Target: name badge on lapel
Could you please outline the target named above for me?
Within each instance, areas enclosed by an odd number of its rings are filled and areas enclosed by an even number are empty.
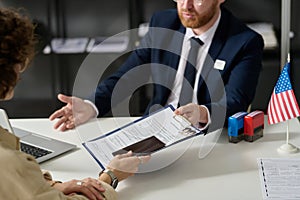
[[[223,60],[221,60],[217,59],[214,64],[214,69],[223,70],[225,66],[226,62]]]

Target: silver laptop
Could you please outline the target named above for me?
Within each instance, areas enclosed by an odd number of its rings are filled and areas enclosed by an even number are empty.
[[[1,126],[6,129],[20,138],[21,147],[21,151],[33,155],[36,159],[38,163],[40,163],[71,150],[76,148],[76,145],[57,140],[34,133],[21,129],[14,127],[12,127],[9,121],[8,115],[7,115],[5,110],[4,109],[0,109],[0,126]]]

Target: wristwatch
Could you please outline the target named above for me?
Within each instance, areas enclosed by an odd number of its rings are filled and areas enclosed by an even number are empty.
[[[99,174],[99,177],[102,173],[106,173],[111,179],[111,185],[114,189],[116,188],[118,184],[118,180],[114,173],[110,170],[108,169],[104,169],[106,170],[102,170]]]

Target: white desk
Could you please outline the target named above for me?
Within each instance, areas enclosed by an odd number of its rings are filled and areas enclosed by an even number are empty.
[[[225,134],[222,135],[213,149],[207,156],[202,159],[198,158],[199,147],[204,137],[200,136],[195,139],[192,144],[177,161],[167,167],[154,172],[138,174],[120,183],[117,189],[119,193],[120,199],[130,200],[176,199],[204,199],[257,200],[262,199],[262,195],[259,175],[258,171],[257,158],[281,157],[277,152],[277,148],[281,145],[285,143],[286,133],[285,135],[286,128],[285,123],[269,126],[265,123],[264,137],[252,143],[242,141],[236,144],[229,143]],[[70,142],[78,145],[78,149],[41,164],[41,167],[51,171],[55,179],[64,181],[76,178],[97,177],[100,168],[89,154],[81,145],[81,140],[77,132],[79,131],[80,135],[85,134],[84,140],[95,137],[101,133],[109,132],[118,126],[128,122],[129,119],[123,118],[114,119],[110,118],[104,118],[97,121],[93,121],[74,130],[63,133],[57,131],[52,128],[53,123],[46,119],[16,119],[11,121],[14,126],[30,130],[39,133]],[[289,121],[290,127],[290,142],[300,147],[300,126],[297,118]],[[174,147],[172,151],[180,150],[180,145]],[[291,156],[294,157],[300,157],[300,152]]]

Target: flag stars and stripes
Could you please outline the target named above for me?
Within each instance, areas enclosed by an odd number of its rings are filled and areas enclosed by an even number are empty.
[[[277,94],[281,92],[287,91],[288,90],[292,90],[292,88],[290,80],[288,73],[288,68],[284,68],[284,69],[281,74],[279,79],[275,87],[275,93]]]
[[[295,97],[292,87],[289,75],[289,69],[290,65],[291,64],[287,63],[282,71],[272,94],[268,107],[268,120],[269,124],[272,124],[288,120],[289,119],[294,118],[300,115],[300,110]]]

